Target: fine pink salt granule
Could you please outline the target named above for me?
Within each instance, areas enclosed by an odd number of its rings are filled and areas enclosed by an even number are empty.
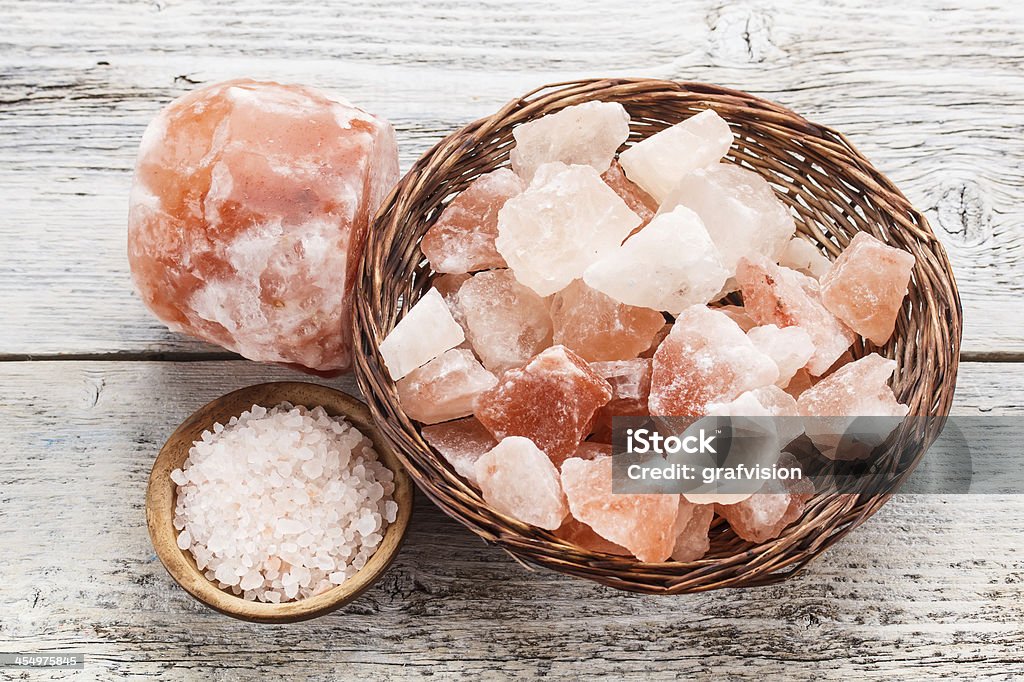
[[[761,490],[742,501],[735,504],[724,505],[720,504],[715,506],[717,512],[726,519],[734,532],[743,539],[759,543],[779,536],[786,527],[798,519],[803,513],[806,503],[814,494],[814,486],[809,480],[802,478],[781,479],[773,478],[766,481]],[[783,453],[778,462],[779,468],[799,468],[799,463],[790,453]]]
[[[649,406],[650,414],[660,416],[703,416],[708,403],[729,402],[745,391],[774,383],[778,376],[778,369],[770,357],[757,350],[735,322],[722,312],[699,305],[687,309],[678,316],[672,330],[654,355]]]
[[[675,524],[679,508],[679,496],[674,494],[613,494],[612,489],[612,458],[604,457],[589,461],[577,458],[569,458],[562,464],[561,479],[572,516],[590,527],[603,538],[627,549],[643,562],[664,562],[672,553],[676,543]]]
[[[393,473],[379,461],[370,441],[341,417],[330,417],[320,406],[310,410],[284,403],[269,410],[256,405],[224,426],[217,424],[194,443],[184,464],[169,475],[177,486],[174,526],[178,531],[178,547],[192,554],[200,571],[219,587],[245,599],[276,603],[310,597],[343,583],[363,567],[382,542],[387,526],[396,519],[398,507],[391,497],[394,490]]]
[[[421,242],[421,249],[435,271],[441,273],[465,273],[481,270],[506,267],[505,261],[497,251],[494,244],[497,235],[498,213],[507,200],[523,191],[525,185],[510,169],[504,168],[480,176],[450,202],[433,226],[425,234]]]
[[[497,386],[481,394],[478,398],[476,416],[499,441],[509,436],[521,436],[531,439],[558,466],[566,457],[571,456],[588,432],[594,413],[612,398],[612,390],[608,382],[591,370],[587,363],[563,346],[553,346],[539,354],[523,367],[509,370],[500,377]]]
[[[410,417],[428,425],[467,416],[473,413],[477,396],[497,383],[496,377],[479,363],[471,351],[464,349],[451,349],[425,365],[411,372],[396,383],[401,406]]]
[[[370,220],[399,175],[395,133],[388,122],[309,87],[236,79],[196,90],[171,102],[146,128],[139,151],[129,210],[128,255],[134,281],[144,303],[172,330],[187,333],[237,352],[249,359],[293,364],[321,372],[338,372],[351,366],[352,342],[347,322],[351,293]]]
[[[568,513],[565,498],[561,488],[559,473],[548,457],[530,439],[514,436],[503,439],[491,450],[479,458],[475,464],[475,475],[481,489],[484,500],[497,510],[525,523],[552,530],[560,526]]]
[[[564,345],[589,362],[620,360],[635,358],[650,346],[654,338],[664,325],[664,316],[653,310],[623,304],[588,286],[581,280],[576,280],[567,287],[552,297],[550,311],[553,327],[553,343]]]
[[[465,326],[467,339],[485,367],[494,372],[499,372],[525,364],[529,359],[552,343],[552,324],[548,302],[517,281],[510,270],[503,269],[478,273],[463,284],[457,296],[457,308]]]
[[[737,280],[742,290],[745,310],[759,325],[773,324],[780,328],[799,326],[808,333],[814,346],[814,351],[806,367],[814,376],[821,376],[855,341],[855,334],[822,303],[818,282],[809,276],[779,266],[765,258],[743,259],[738,262]]]
[[[496,446],[497,442],[489,431],[474,417],[424,427],[421,432],[423,438],[445,458],[459,475],[467,479],[470,483],[479,487],[475,472],[475,462],[484,454]]]
[[[855,331],[877,345],[883,345],[893,333],[897,316],[907,293],[907,288],[915,262],[913,254],[888,246],[865,232],[858,232],[821,280],[821,298],[826,307]]]

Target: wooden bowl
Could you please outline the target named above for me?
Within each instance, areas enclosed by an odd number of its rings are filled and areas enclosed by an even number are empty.
[[[749,94],[714,85],[649,79],[608,78],[576,81],[542,87],[506,104],[499,111],[452,133],[419,159],[397,185],[378,213],[360,265],[355,302],[357,348],[354,363],[356,375],[374,418],[421,489],[451,517],[523,560],[621,589],[654,594],[672,594],[777,583],[798,573],[805,565],[878,510],[906,478],[945,424],[955,389],[962,321],[959,297],[947,255],[922,214],[837,131],[809,121],[785,107]],[[889,440],[876,460],[879,477],[861,477],[864,485],[846,495],[827,491],[814,497],[801,517],[778,537],[763,543],[745,542],[721,522],[711,530],[711,549],[700,561],[650,563],[583,549],[492,509],[422,437],[416,424],[405,413],[379,352],[380,343],[429,287],[434,276],[418,245],[422,237],[454,195],[479,176],[507,165],[514,127],[563,108],[592,100],[622,103],[632,119],[626,147],[709,107],[729,122],[736,139],[725,160],[764,176],[793,215],[798,231],[833,260],[860,230],[915,256],[916,263],[893,337],[881,348],[861,339],[852,348],[856,358],[874,351],[899,362],[892,386],[899,401],[910,406],[910,414],[931,419],[909,419]]]
[[[163,446],[152,468],[147,490],[146,511],[148,530],[156,553],[172,578],[186,591],[209,608],[242,620],[263,623],[289,623],[318,617],[351,602],[381,577],[395,557],[406,533],[412,510],[413,490],[411,480],[386,439],[377,430],[366,406],[358,400],[342,392],[320,385],[302,382],[277,382],[255,385],[229,393],[203,406],[182,423]],[[270,408],[283,402],[309,407],[322,406],[330,416],[342,416],[371,440],[381,462],[394,473],[394,500],[398,505],[396,520],[387,527],[381,544],[363,568],[344,583],[313,597],[277,604],[245,600],[219,588],[208,580],[198,568],[190,552],[178,549],[173,521],[177,485],[170,479],[170,473],[183,464],[193,443],[217,422],[223,423],[256,405]]]

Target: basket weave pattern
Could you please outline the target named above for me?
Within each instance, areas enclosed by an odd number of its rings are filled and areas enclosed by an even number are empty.
[[[378,346],[405,312],[428,288],[433,274],[419,250],[419,241],[449,200],[478,176],[507,164],[514,126],[568,106],[592,100],[621,102],[632,118],[630,141],[635,143],[710,106],[729,122],[737,138],[727,159],[762,174],[792,211],[799,229],[835,259],[856,232],[864,231],[914,255],[917,261],[893,338],[881,349],[859,341],[853,349],[856,356],[875,351],[899,361],[893,387],[899,401],[910,405],[910,415],[947,415],[953,398],[961,333],[961,307],[947,256],[925,220],[891,182],[871,166],[840,133],[809,122],[788,109],[745,93],[705,84],[643,79],[597,79],[545,86],[448,136],[422,157],[392,191],[376,218],[360,269],[354,313],[357,379],[374,418],[421,489],[450,516],[522,560],[622,589],[650,593],[680,593],[777,583],[795,574],[813,558],[879,509],[907,476],[941,429],[943,419],[909,420],[889,440],[878,462],[890,476],[887,487],[853,494],[821,494],[812,499],[801,519],[770,541],[756,545],[740,539],[720,520],[712,529],[709,554],[697,562],[652,564],[580,550],[540,530],[494,511],[422,440],[414,423],[402,412],[395,388],[378,354]]]

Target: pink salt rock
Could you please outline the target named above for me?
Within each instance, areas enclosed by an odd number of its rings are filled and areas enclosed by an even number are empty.
[[[773,324],[754,327],[747,331],[747,336],[758,349],[773,359],[780,370],[776,384],[781,387],[787,385],[795,373],[807,364],[814,352],[814,345],[808,332],[801,327],[795,326],[781,328]]]
[[[351,292],[370,220],[399,175],[395,133],[388,122],[309,87],[236,79],[196,90],[171,102],[147,127],[139,150],[129,212],[128,255],[134,281],[144,303],[170,328],[222,346],[253,360],[286,363],[326,373],[349,369],[352,353],[349,318]]]
[[[800,237],[794,237],[787,244],[779,258],[779,265],[796,270],[819,281],[828,271],[833,263],[825,256],[809,241]]]
[[[433,424],[466,416],[473,413],[477,395],[497,384],[497,378],[480,364],[471,351],[463,349],[451,349],[423,366],[414,370],[396,383],[401,406],[409,417],[422,423]]]
[[[625,304],[676,313],[691,305],[707,303],[722,289],[728,275],[719,258],[718,253],[699,217],[681,205],[671,212],[658,215],[646,226],[604,257],[589,266],[582,275],[586,284]]]
[[[502,439],[497,446],[479,458],[474,465],[476,475],[484,500],[493,508],[524,523],[551,530],[558,529],[568,513],[565,497],[561,488],[559,472],[544,453],[528,438],[512,436]]]
[[[604,457],[611,457],[613,452],[612,445],[601,442],[583,441],[571,457],[587,460],[592,460]]]
[[[508,370],[499,379],[498,385],[479,396],[476,416],[499,441],[510,436],[523,436],[529,438],[557,464],[572,454],[589,431],[589,425],[596,411],[612,398],[612,390],[608,382],[595,373],[583,360],[563,346],[553,346],[539,354],[523,367]]]
[[[529,288],[520,284],[509,270],[493,270],[476,274],[462,285],[457,296],[457,307],[465,325],[467,337],[473,349],[487,368],[498,373],[513,367],[522,366],[532,357],[552,343],[552,324],[548,303]]]
[[[608,296],[587,286],[582,280],[577,280],[552,297],[550,312],[553,325],[553,343],[564,345],[589,362],[633,359],[648,347],[665,323],[663,316],[654,310],[622,304]]]
[[[823,305],[817,281],[796,271],[781,267],[764,258],[741,259],[736,276],[742,290],[746,312],[760,325],[773,324],[781,328],[796,326],[802,327],[809,335],[814,346],[814,352],[806,367],[814,376],[819,376],[853,344],[855,334]]]
[[[423,438],[449,462],[456,473],[465,478],[473,485],[479,487],[475,471],[475,463],[481,456],[495,447],[498,443],[487,429],[474,418],[473,417],[425,427],[420,431]]]
[[[558,529],[552,532],[556,537],[583,550],[599,553],[610,554],[616,556],[632,556],[630,551],[603,538],[587,525],[569,516]]]
[[[734,504],[720,504],[715,507],[718,514],[725,518],[736,535],[747,541],[759,543],[779,536],[785,528],[795,521],[802,515],[808,500],[813,496],[815,486],[808,480],[803,478],[782,480],[773,478],[765,482],[761,490],[742,501]],[[779,468],[799,468],[799,462],[789,453],[783,453],[778,462]]]
[[[683,178],[661,205],[658,213],[665,213],[681,205],[691,209],[699,216],[718,251],[721,262],[729,277],[734,276],[739,259],[766,256],[774,262],[780,256],[796,229],[793,217],[765,179],[757,173],[729,163],[719,163],[699,170]]]
[[[757,350],[735,322],[722,312],[702,306],[692,306],[678,316],[671,332],[654,355],[649,403],[650,414],[661,416],[703,416],[708,403],[729,402],[745,391],[774,383],[778,376],[778,369],[770,357]]]
[[[658,204],[654,199],[626,177],[618,161],[613,161],[609,168],[601,176],[605,183],[615,191],[632,211],[641,218],[641,225],[635,229],[634,233],[644,227],[654,216],[658,209]]]
[[[611,443],[614,416],[644,416],[648,414],[648,402],[651,384],[651,360],[642,358],[628,360],[590,363],[591,369],[607,381],[612,389],[612,399],[597,411],[592,428],[593,439],[606,443]]]
[[[821,281],[821,296],[824,306],[855,331],[877,345],[884,345],[893,333],[897,316],[904,300],[915,261],[913,254],[888,246],[865,232],[858,232]]]
[[[729,305],[725,305],[714,308],[724,313],[734,321],[744,332],[748,332],[758,324],[750,317],[742,306]]]
[[[463,329],[455,319],[440,293],[432,287],[412,307],[380,344],[379,351],[392,379],[400,379],[448,350],[457,346],[465,340]]]
[[[899,403],[887,382],[897,367],[897,362],[873,353],[843,366],[802,393],[797,400],[799,412],[803,417],[807,435],[822,454],[833,459],[858,459],[870,453],[871,448],[881,444],[909,412],[909,407]],[[875,417],[892,418],[870,420],[871,433],[858,430],[857,439],[863,447],[846,447],[847,443],[842,443],[843,438],[858,417]]]
[[[814,384],[813,378],[806,369],[800,369],[794,375],[785,388],[785,392],[794,398],[798,398],[802,393]]]
[[[675,542],[671,557],[674,561],[685,562],[696,561],[705,555],[710,548],[709,530],[714,517],[714,505],[706,504],[694,504],[681,497],[674,532]]]
[[[458,301],[458,292],[464,282],[471,278],[471,274],[465,273],[458,274],[444,274],[434,278],[431,283],[433,287],[440,293],[453,318],[462,328],[467,338],[458,348],[471,348],[468,339],[468,329],[463,311]]]
[[[728,125],[717,113],[710,109],[701,112],[680,123],[659,132],[623,151],[618,157],[627,177],[641,187],[660,204],[687,175],[698,169],[718,162],[729,150],[733,141],[733,135]]]
[[[617,249],[624,239],[640,224],[641,220],[610,187],[603,182],[598,172],[590,166],[549,163],[539,168],[528,188],[520,195],[509,200],[499,213],[497,248],[519,281],[542,296],[548,296],[566,287],[592,264]]]
[[[521,193],[526,185],[510,169],[504,168],[479,176],[450,202],[435,223],[426,233],[421,242],[421,250],[435,271],[441,273],[465,273],[481,270],[506,267],[505,259],[498,253],[494,243],[498,233],[498,212],[508,199]]]
[[[803,421],[799,412],[796,399],[775,385],[761,387],[745,392],[729,403],[713,403],[708,406],[709,414],[738,417],[768,417],[765,426],[779,438],[777,449],[781,449],[801,435],[804,431]],[[766,462],[767,466],[774,462]]]
[[[655,336],[650,347],[638,356],[644,358],[652,358],[657,349],[671,331],[672,325],[671,323],[666,323]]]
[[[613,494],[612,489],[612,458],[608,457],[589,461],[577,458],[567,459],[562,466],[561,479],[572,516],[577,520],[589,526],[602,537],[625,548],[643,562],[661,562],[669,558],[675,547],[675,524],[679,508],[679,496],[674,494]]]
[[[599,174],[608,169],[618,148],[625,142],[629,134],[629,117],[621,103],[592,101],[568,107],[516,127],[512,132],[516,143],[510,154],[511,167],[522,179],[530,181],[541,165],[558,162],[568,165],[583,165],[593,167]]]

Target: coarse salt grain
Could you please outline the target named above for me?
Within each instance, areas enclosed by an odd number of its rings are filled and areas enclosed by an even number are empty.
[[[178,547],[191,552],[200,570],[220,587],[246,599],[274,603],[311,597],[345,581],[363,567],[382,542],[384,531],[397,517],[398,506],[391,498],[394,491],[393,472],[380,463],[370,441],[343,418],[329,416],[320,406],[310,410],[284,403],[269,410],[258,406],[205,433],[194,444],[182,468],[174,470],[169,477],[177,484],[175,519]]]

